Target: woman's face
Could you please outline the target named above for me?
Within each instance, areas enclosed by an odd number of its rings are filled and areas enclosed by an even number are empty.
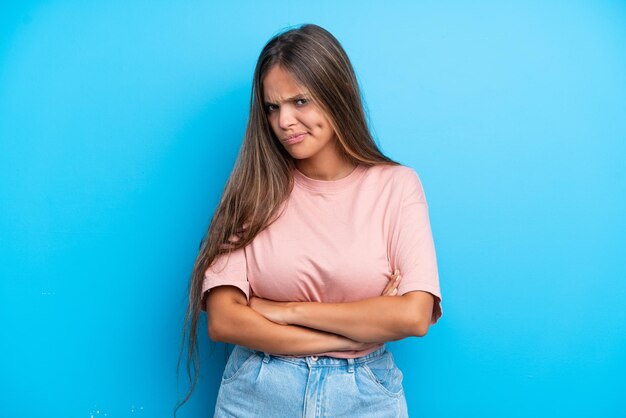
[[[334,160],[338,154],[336,136],[328,120],[321,110],[313,102],[307,89],[299,85],[290,75],[278,65],[274,65],[266,74],[262,81],[264,94],[264,103],[269,123],[273,131],[282,144],[293,158],[299,160],[309,159],[311,163],[328,158]],[[286,139],[295,135],[299,136],[295,141],[291,142]]]

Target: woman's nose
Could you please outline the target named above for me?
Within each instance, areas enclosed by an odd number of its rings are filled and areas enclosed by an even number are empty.
[[[283,107],[279,110],[279,125],[282,129],[286,129],[288,128],[295,123],[295,116],[293,110]]]

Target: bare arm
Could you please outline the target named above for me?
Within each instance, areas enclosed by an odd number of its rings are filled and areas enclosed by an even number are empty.
[[[295,324],[342,335],[353,340],[365,342],[384,341],[393,341],[412,336],[424,336],[427,332],[433,305],[433,297],[430,293],[421,291],[413,291],[399,297],[393,297],[379,296],[353,302],[342,303],[290,302],[285,317],[285,321],[290,324]]]
[[[412,336],[423,336],[427,333],[433,308],[433,297],[430,293],[422,291],[411,291],[400,297],[388,297],[396,294],[398,281],[401,277],[398,270],[392,277],[380,296],[370,298],[353,302],[339,303],[299,302],[277,302],[252,296],[250,306],[272,321],[282,324],[293,324],[341,335],[353,340],[362,342],[393,341]]]
[[[332,351],[362,350],[373,345],[358,342],[337,334],[312,329],[296,325],[282,325],[271,321],[249,307],[242,291],[233,286],[223,285],[211,289],[207,296],[208,333],[212,340],[241,345],[257,350],[276,354],[303,355]]]

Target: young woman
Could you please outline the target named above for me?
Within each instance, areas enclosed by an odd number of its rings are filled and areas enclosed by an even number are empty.
[[[417,172],[382,155],[369,132],[358,85],[351,63],[339,42],[326,30],[310,23],[277,34],[263,47],[254,72],[249,120],[241,150],[201,247],[190,281],[189,302],[185,326],[190,323],[188,354],[194,361],[196,374],[185,402],[190,396],[198,376],[196,330],[201,309],[206,311],[210,339],[235,345],[223,372],[214,417],[407,417],[407,404],[402,384],[403,376],[384,343],[412,336],[424,336],[441,315],[441,299],[436,259],[425,195]]]

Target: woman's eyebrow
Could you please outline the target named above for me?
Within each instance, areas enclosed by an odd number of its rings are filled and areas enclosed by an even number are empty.
[[[283,102],[287,102],[296,99],[305,97],[306,95],[301,93],[294,96],[288,98],[282,101]],[[265,105],[273,104],[277,104],[269,101],[270,100],[265,99],[264,102]]]

